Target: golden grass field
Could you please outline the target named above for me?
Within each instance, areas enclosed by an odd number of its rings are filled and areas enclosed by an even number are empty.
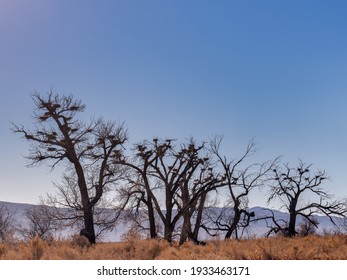
[[[280,237],[264,239],[263,238],[250,240],[209,241],[206,246],[198,246],[188,242],[180,246],[173,244],[172,246],[163,240],[143,240],[133,239],[117,243],[101,243],[91,246],[87,246],[83,241],[78,238],[64,241],[54,241],[49,244],[37,238],[26,242],[4,243],[0,243],[0,260],[35,260],[39,259],[46,260],[131,260],[220,260],[296,260],[347,260],[347,236],[343,235],[338,236],[315,236],[288,238]]]

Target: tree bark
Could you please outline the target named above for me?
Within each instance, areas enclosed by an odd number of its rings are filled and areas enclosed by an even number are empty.
[[[225,236],[225,239],[230,239],[232,235],[235,231],[240,220],[241,216],[241,212],[238,208],[234,207],[234,215],[233,220]]]
[[[192,237],[191,230],[191,224],[190,219],[191,215],[188,210],[183,216],[183,220],[182,231],[181,231],[179,244],[181,245],[190,237]]]
[[[296,234],[296,229],[295,231],[296,223],[296,216],[297,216],[295,212],[291,212],[290,215],[289,223],[288,228],[288,237],[294,237]]]
[[[155,214],[151,197],[148,197],[148,201],[147,205],[148,211],[149,224],[150,230],[150,238],[152,239],[156,239],[157,237],[156,223],[155,218]]]
[[[80,234],[84,236],[89,239],[90,244],[94,244],[96,243],[96,239],[94,227],[94,226],[93,207],[89,206],[87,206],[84,210],[84,229],[81,230]]]

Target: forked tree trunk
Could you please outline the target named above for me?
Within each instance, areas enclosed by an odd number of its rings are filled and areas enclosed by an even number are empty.
[[[198,240],[199,231],[202,224],[203,213],[206,199],[207,193],[205,192],[203,192],[200,198],[198,207],[197,211],[197,215],[192,235],[193,240]]]
[[[191,216],[188,210],[183,216],[184,222],[183,220],[182,230],[180,235],[180,239],[179,244],[182,245],[188,239],[192,237],[191,230],[191,225],[190,218]]]

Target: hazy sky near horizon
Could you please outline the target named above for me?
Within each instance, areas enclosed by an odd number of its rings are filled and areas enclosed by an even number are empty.
[[[262,161],[282,155],[282,161],[295,165],[299,157],[317,169],[325,169],[332,179],[324,185],[329,191],[339,197],[347,196],[345,177],[347,170],[347,1],[298,0],[228,1],[179,0],[171,1],[136,1],[132,0],[94,1],[0,0],[0,127],[1,135],[0,156],[0,200],[15,202],[37,203],[40,195],[54,192],[52,181],[59,181],[60,171],[49,172],[48,167],[26,168],[26,160],[22,157],[28,153],[28,143],[10,132],[10,121],[31,126],[33,105],[30,94],[36,91],[44,93],[52,89],[63,94],[73,94],[87,105],[86,114],[124,122],[128,128],[131,143],[154,136],[175,138],[181,140],[193,136],[198,140],[205,140],[216,135],[224,135],[224,148],[228,157],[240,156],[252,137],[257,144],[258,151],[253,160]],[[260,195],[251,198],[250,205],[261,205],[265,199]]]

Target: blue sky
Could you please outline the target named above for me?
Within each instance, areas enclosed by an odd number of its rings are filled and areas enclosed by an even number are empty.
[[[30,95],[33,91],[46,92],[51,88],[63,94],[73,94],[87,105],[87,114],[125,122],[129,130],[130,143],[155,136],[175,138],[180,140],[193,136],[200,141],[216,135],[224,135],[224,150],[232,157],[238,157],[253,137],[259,150],[253,160],[262,161],[282,155],[284,161],[296,165],[298,157],[331,175],[331,181],[324,186],[339,197],[347,196],[345,177],[347,166],[347,78],[347,3],[343,1],[272,1],[268,0],[258,1],[93,1],[1,0],[0,5],[0,93],[1,169],[0,200],[34,203],[47,192],[54,192],[52,181],[59,180],[60,171],[49,172],[47,168],[25,168],[28,145],[9,131],[9,120],[30,126],[33,106]],[[251,205],[263,204],[264,195],[256,195],[250,201]]]

